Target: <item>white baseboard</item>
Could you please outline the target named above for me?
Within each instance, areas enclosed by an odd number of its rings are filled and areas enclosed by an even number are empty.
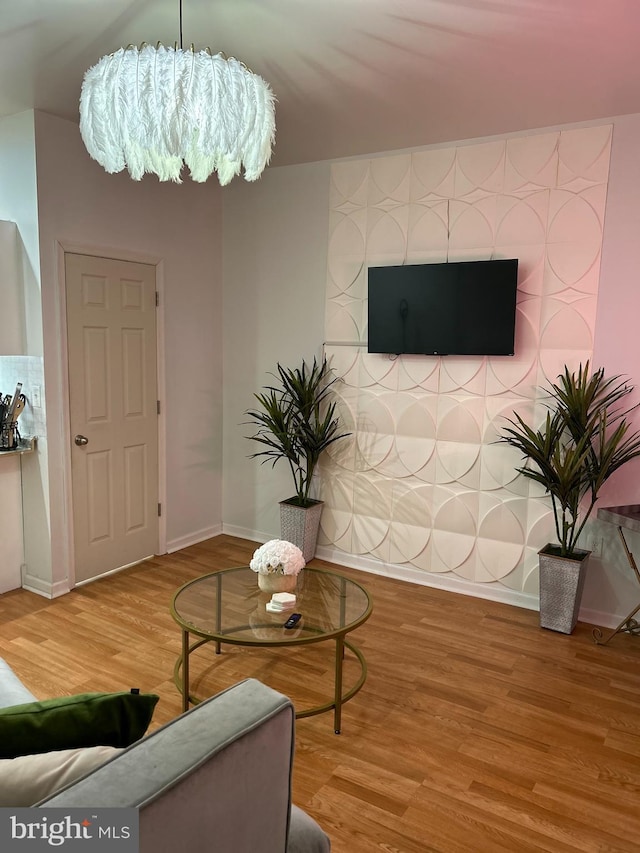
[[[320,546],[315,553],[321,559],[378,575],[434,588],[438,588],[483,599],[501,602],[531,610],[538,610],[538,596],[509,589],[496,583],[492,584],[482,584],[469,581],[447,574],[424,572],[414,568],[390,563],[358,555],[349,555],[342,551]]]
[[[607,628],[615,628],[620,624],[627,614],[618,615],[596,610],[580,608],[578,619],[581,622],[585,622],[597,626]]]
[[[277,538],[278,534],[271,534],[261,533],[241,527],[233,525],[223,524],[222,532],[227,535],[256,542],[263,544],[273,538]]]
[[[22,588],[26,590],[39,595],[48,599],[56,598],[69,592],[71,588],[68,579],[54,583],[42,579],[25,572],[22,578]]]
[[[196,531],[181,537],[171,540],[167,542],[167,553],[171,553],[201,542],[219,535],[224,532],[221,524]]]

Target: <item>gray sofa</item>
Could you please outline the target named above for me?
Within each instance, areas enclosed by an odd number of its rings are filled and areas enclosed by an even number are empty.
[[[328,837],[306,813],[291,804],[291,778],[294,748],[294,710],[289,699],[253,679],[247,679],[197,706],[123,750],[91,772],[36,805],[41,808],[108,807],[136,807],[139,811],[140,853],[173,853],[177,850],[187,850],[191,853],[329,853],[331,846]],[[5,663],[0,661],[0,705],[25,703],[34,699]]]

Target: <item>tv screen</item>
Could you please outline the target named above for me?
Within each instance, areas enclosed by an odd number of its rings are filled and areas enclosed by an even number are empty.
[[[368,271],[368,353],[447,355],[514,355],[514,343],[518,260],[513,259],[490,260],[378,267],[370,267]]]

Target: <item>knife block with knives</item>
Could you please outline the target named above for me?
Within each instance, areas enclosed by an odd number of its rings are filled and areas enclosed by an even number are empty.
[[[9,395],[0,395],[0,451],[16,450],[20,440],[20,435],[17,424],[17,419],[19,415],[24,408],[26,400],[25,395],[21,393],[22,387],[22,383],[18,382],[13,396]]]

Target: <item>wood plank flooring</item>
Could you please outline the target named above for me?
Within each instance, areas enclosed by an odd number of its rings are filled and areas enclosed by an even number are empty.
[[[580,623],[571,637],[542,630],[534,612],[315,562],[338,570],[364,584],[375,604],[371,619],[350,636],[366,654],[369,670],[365,688],[343,708],[343,734],[333,734],[331,713],[297,721],[293,799],[319,821],[331,837],[334,853],[548,853],[636,851],[640,838],[640,638],[619,634],[605,647],[593,644],[590,626]],[[180,714],[181,700],[172,680],[181,635],[168,610],[177,586],[210,570],[247,563],[257,544],[223,535],[171,555],[160,557],[83,587],[53,601],[20,590],[0,596],[0,653],[38,697],[135,687],[161,694],[152,728]],[[320,644],[295,653],[233,648],[215,662],[211,646],[194,654],[195,691],[204,696],[250,675],[290,695],[297,707],[314,704],[330,691],[333,669],[330,644]],[[356,670],[346,665],[345,680]]]

